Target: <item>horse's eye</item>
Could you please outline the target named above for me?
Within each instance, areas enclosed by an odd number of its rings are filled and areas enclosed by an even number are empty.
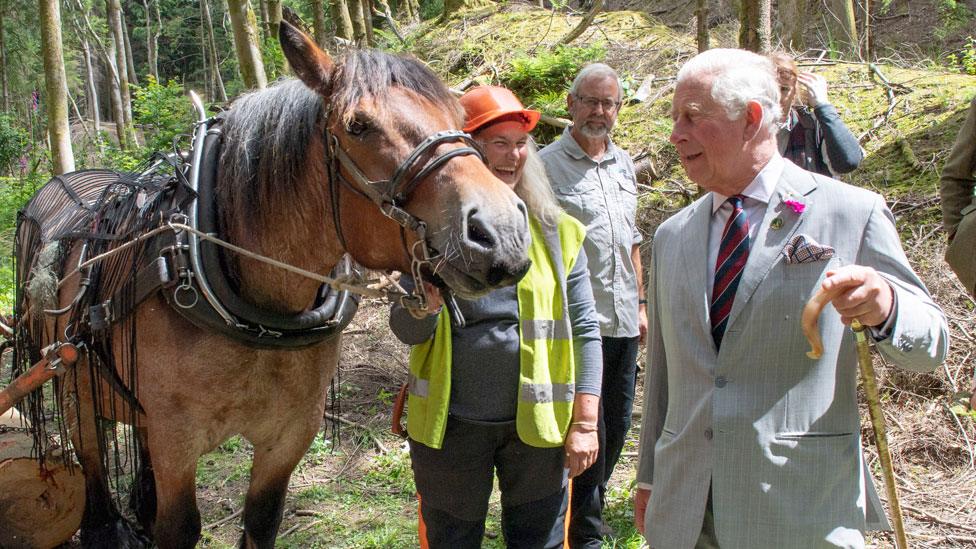
[[[367,131],[370,127],[368,122],[362,120],[357,118],[350,122],[347,127],[347,133],[354,136],[360,136]]]

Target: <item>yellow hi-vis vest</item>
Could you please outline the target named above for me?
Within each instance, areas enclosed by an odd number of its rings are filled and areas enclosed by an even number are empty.
[[[520,353],[520,385],[516,416],[516,425],[520,440],[534,447],[557,447],[562,445],[571,420],[575,388],[575,362],[572,341],[572,328],[566,301],[566,280],[574,265],[585,237],[585,227],[569,215],[561,214],[556,229],[545,231],[535,219],[530,217],[531,245],[529,249],[531,267],[516,287],[519,313]],[[441,449],[448,416],[451,386],[452,349],[450,319],[446,311],[441,311],[433,338],[412,348],[409,363],[410,368],[407,430],[411,438],[435,449]]]

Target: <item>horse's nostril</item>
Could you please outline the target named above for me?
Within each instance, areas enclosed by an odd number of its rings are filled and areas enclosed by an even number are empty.
[[[496,242],[489,228],[483,224],[480,220],[474,217],[473,213],[468,217],[467,230],[467,239],[471,242],[481,246],[487,249],[491,249],[495,246]]]

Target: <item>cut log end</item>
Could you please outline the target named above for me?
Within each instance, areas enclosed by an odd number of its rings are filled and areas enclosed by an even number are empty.
[[[0,547],[21,548],[53,548],[69,540],[79,528],[85,504],[84,478],[79,467],[69,470],[59,458],[51,457],[43,468],[36,458],[30,457],[30,437],[26,433],[14,431],[0,432],[0,442],[7,442],[4,459],[0,460]],[[20,457],[10,457],[15,448],[24,449]],[[14,441],[15,438],[26,439]]]

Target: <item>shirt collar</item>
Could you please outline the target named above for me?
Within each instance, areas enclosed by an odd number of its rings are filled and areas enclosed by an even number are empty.
[[[749,185],[739,194],[767,205],[773,193],[782,174],[785,164],[783,158],[778,154],[774,154]],[[712,191],[712,214],[716,213],[726,201],[730,197]]]
[[[592,160],[575,139],[571,132],[573,126],[567,126],[564,130],[561,140],[565,142],[565,152],[577,160],[587,159]],[[607,149],[601,162],[615,156],[616,150],[615,146],[609,136],[607,138]]]

